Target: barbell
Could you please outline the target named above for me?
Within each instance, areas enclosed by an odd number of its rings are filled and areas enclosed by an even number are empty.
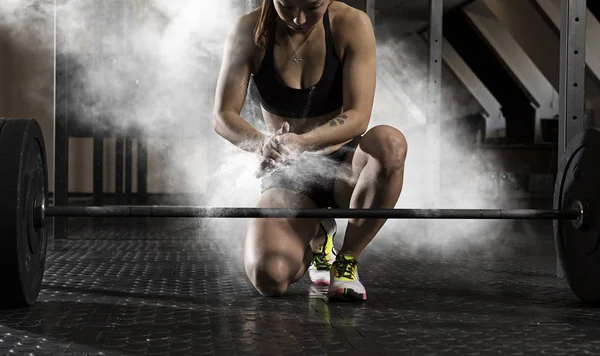
[[[44,138],[38,122],[33,119],[0,119],[0,264],[3,270],[4,289],[0,295],[0,307],[21,307],[33,305],[39,294],[44,273],[47,240],[46,219],[50,217],[136,217],[169,218],[173,217],[204,218],[324,218],[413,219],[533,219],[554,221],[554,237],[556,249],[564,270],[567,283],[576,296],[587,303],[600,304],[600,250],[598,246],[600,231],[598,200],[600,196],[600,130],[592,128],[584,130],[571,140],[560,162],[555,185],[553,210],[521,209],[294,209],[176,206],[47,206],[48,178]]]

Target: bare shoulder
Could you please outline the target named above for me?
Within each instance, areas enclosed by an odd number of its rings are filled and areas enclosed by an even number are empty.
[[[365,31],[369,32],[373,32],[373,28],[372,23],[368,15],[364,12],[340,1],[334,1],[330,6],[330,14],[333,32],[334,31],[342,37],[348,37],[353,38],[358,34]]]
[[[258,21],[260,13],[260,9],[256,9],[248,13],[242,15],[237,18],[232,27],[229,33],[230,36],[242,41],[249,41],[253,44],[253,38],[254,30]]]
[[[259,10],[254,10],[254,11],[244,14],[236,18],[231,24],[227,36],[225,47],[224,60],[233,63],[246,63],[252,65],[258,47],[255,45],[254,38],[254,30],[258,21],[260,12]]]
[[[364,12],[340,1],[334,1],[330,6],[329,10],[332,32],[339,46],[342,56],[350,46],[355,47],[365,48],[374,46],[375,42],[374,31],[372,23],[368,15]]]

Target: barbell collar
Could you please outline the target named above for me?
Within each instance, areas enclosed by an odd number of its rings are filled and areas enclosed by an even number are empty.
[[[35,229],[40,229],[45,228],[45,216],[47,209],[46,204],[46,200],[44,195],[40,195],[35,199],[33,209],[33,220]]]

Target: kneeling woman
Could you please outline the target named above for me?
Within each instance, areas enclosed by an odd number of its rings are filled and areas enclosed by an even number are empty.
[[[375,91],[376,63],[376,44],[372,24],[366,14],[341,2],[329,0],[264,0],[261,7],[239,18],[228,37],[217,87],[214,111],[214,126],[217,133],[238,147],[261,156],[262,193],[257,205],[261,208],[394,208],[402,189],[407,143],[402,133],[391,126],[376,126],[368,130]],[[247,275],[258,291],[265,296],[279,296],[308,271],[312,282],[329,285],[328,295],[331,299],[367,300],[367,293],[358,276],[358,263],[361,253],[382,227],[386,220],[350,219],[341,249],[334,252],[335,220],[285,219],[252,219],[248,225],[244,256]],[[250,77],[257,87],[268,132],[262,134],[240,116]],[[316,161],[326,161],[346,168],[349,174],[342,179],[334,170],[329,174],[312,168],[311,157]]]

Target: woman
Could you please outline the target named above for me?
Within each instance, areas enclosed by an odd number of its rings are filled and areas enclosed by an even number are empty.
[[[214,112],[214,126],[217,133],[235,145],[262,158],[259,174],[262,178],[262,193],[257,205],[261,208],[394,208],[402,189],[407,144],[402,132],[388,126],[376,126],[367,131],[374,99],[376,70],[376,43],[372,25],[366,14],[341,2],[329,0],[263,0],[262,6],[240,18],[227,38],[222,65],[217,85]],[[268,297],[282,295],[290,284],[301,278],[308,269],[311,281],[329,285],[329,299],[367,300],[367,293],[358,276],[358,263],[361,253],[382,227],[385,220],[349,219],[341,250],[334,254],[333,243],[336,227],[334,219],[322,221],[306,219],[251,219],[248,226],[244,256],[247,275],[257,290]],[[250,78],[254,80],[260,99],[268,134],[259,132],[240,116]],[[329,162],[324,166],[332,168],[332,162],[348,169],[349,177],[336,179],[334,170],[311,169],[313,161]]]

